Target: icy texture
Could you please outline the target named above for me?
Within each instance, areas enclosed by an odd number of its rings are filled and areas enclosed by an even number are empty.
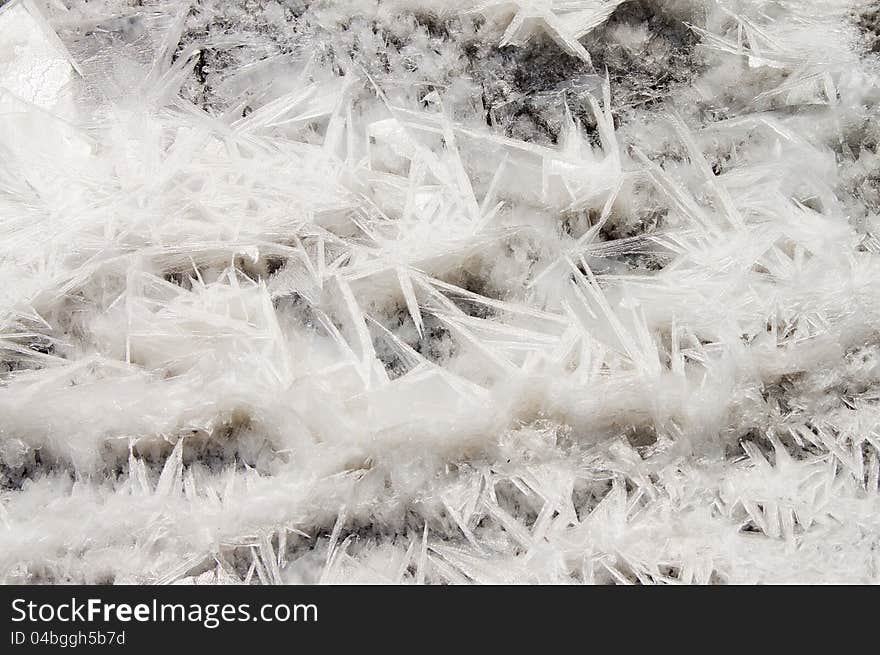
[[[610,583],[877,582],[880,577],[880,202],[877,3],[822,0],[519,0],[259,1],[175,3],[65,1],[7,4],[0,12],[0,372],[0,579],[4,582],[152,582]]]
[[[19,98],[44,109],[58,111],[64,99],[64,92],[75,74],[71,60],[67,57],[63,46],[42,16],[30,2],[16,2],[4,8],[0,25],[0,42],[2,49],[0,56],[0,88],[10,91]]]

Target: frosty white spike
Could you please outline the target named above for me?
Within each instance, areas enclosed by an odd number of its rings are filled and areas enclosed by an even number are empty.
[[[540,30],[548,34],[568,55],[580,58],[589,64],[591,60],[589,53],[577,40],[605,22],[617,6],[627,0],[582,0],[575,2],[567,0],[489,0],[478,5],[469,11],[487,14],[513,14],[500,42],[500,46],[513,45],[524,45],[536,30]]]

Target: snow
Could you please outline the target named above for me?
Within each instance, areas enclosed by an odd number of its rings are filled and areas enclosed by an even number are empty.
[[[686,583],[876,582],[880,573],[880,394],[880,217],[878,79],[868,1],[768,0],[386,1],[144,3],[13,0],[0,8],[0,445],[0,580],[7,583]]]

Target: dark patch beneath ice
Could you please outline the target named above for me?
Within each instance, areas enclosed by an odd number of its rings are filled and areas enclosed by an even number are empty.
[[[603,73],[607,69],[611,81],[612,105],[618,113],[633,108],[647,108],[662,102],[676,86],[686,83],[698,74],[703,65],[694,50],[700,39],[679,16],[674,16],[660,3],[649,0],[637,0],[624,3],[617,7],[606,23],[589,34],[582,41],[592,57],[596,70]],[[646,29],[645,41],[626,43],[621,37],[625,32]]]
[[[854,15],[855,22],[864,36],[866,51],[873,53],[880,53],[880,2],[869,2],[869,3]]]

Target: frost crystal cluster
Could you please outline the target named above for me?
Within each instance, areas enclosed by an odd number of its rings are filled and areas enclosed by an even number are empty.
[[[13,0],[0,9],[0,581],[8,583],[747,583],[880,581],[880,58],[880,3],[862,0],[205,0],[186,2],[115,0]]]

